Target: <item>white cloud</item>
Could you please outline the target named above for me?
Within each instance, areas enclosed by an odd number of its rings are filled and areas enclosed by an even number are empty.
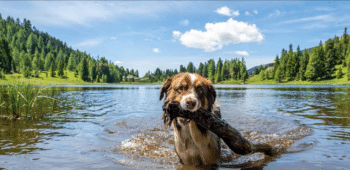
[[[270,18],[275,17],[277,17],[281,15],[283,13],[281,11],[276,9],[274,12],[270,13],[268,17]]]
[[[251,15],[249,11],[245,11],[245,15],[248,16],[252,16],[252,13]]]
[[[189,23],[189,19],[188,21],[187,19],[182,21],[181,20],[180,25],[185,26],[189,25],[190,21]]]
[[[115,40],[118,38],[116,37],[110,37],[110,39]]]
[[[76,43],[76,47],[81,47],[90,46],[94,46],[99,44],[103,41],[99,40],[87,40],[82,42],[81,42],[77,44]]]
[[[226,6],[224,6],[222,7],[217,9],[215,12],[222,15],[231,16],[238,16],[240,15],[238,9],[237,11],[233,11]]]
[[[322,20],[323,21],[332,20],[333,17],[327,14],[328,15],[322,15],[311,17],[302,18],[298,19],[290,20],[282,22],[282,24],[289,24],[302,22],[313,21],[318,21]]]
[[[171,33],[173,33],[173,38],[175,39],[179,39],[181,36],[181,32],[175,30]]]
[[[235,51],[234,53],[238,55],[245,56],[245,57],[249,56],[249,53],[246,51]]]
[[[225,45],[242,43],[255,42],[260,42],[264,39],[264,35],[258,29],[255,24],[250,24],[243,22],[236,21],[231,18],[225,22],[211,23],[207,23],[205,26],[206,31],[202,31],[193,29],[182,34],[178,31],[173,31],[173,37],[178,40],[187,47],[192,48],[197,48],[202,49],[207,52],[214,51],[220,49]]]
[[[117,61],[114,62],[115,65],[123,63],[122,62],[117,60]]]
[[[234,11],[231,16],[235,16],[235,17],[240,15],[239,11],[237,10],[238,11]]]
[[[258,10],[254,10],[253,12],[254,14],[258,14]]]
[[[153,50],[155,53],[159,53],[160,51],[158,48],[154,48]]]

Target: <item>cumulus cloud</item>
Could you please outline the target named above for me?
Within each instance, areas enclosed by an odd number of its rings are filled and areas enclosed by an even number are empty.
[[[181,32],[174,30],[176,31],[171,32],[173,33],[173,38],[175,39],[179,39],[181,36]]]
[[[157,48],[155,48],[154,47],[153,52],[158,53],[161,51]]]
[[[114,62],[115,65],[123,63],[122,62],[117,60],[117,61]]]
[[[254,14],[258,14],[258,10],[254,10],[253,12]]]
[[[236,11],[234,11],[230,9],[226,6],[224,6],[222,7],[217,9],[215,12],[222,15],[231,16],[238,16],[240,15],[238,10]]]
[[[245,15],[248,16],[252,16],[252,15],[249,11],[245,11]]]
[[[207,52],[215,51],[222,48],[225,45],[242,43],[255,42],[261,42],[264,38],[264,36],[256,26],[255,24],[249,24],[245,22],[241,22],[234,20],[231,18],[225,22],[211,23],[207,23],[205,26],[206,31],[202,31],[193,29],[182,34],[181,32],[177,31],[173,31],[173,35],[174,39],[178,40],[187,47],[191,48],[195,48],[202,49]]]
[[[249,53],[246,51],[235,51],[234,53],[238,55],[245,56],[245,57],[249,56]]]
[[[188,21],[187,19],[182,21],[181,20],[180,25],[185,26],[189,25],[190,21],[189,23],[189,19]]]
[[[110,39],[115,40],[118,38],[116,37],[110,37]]]

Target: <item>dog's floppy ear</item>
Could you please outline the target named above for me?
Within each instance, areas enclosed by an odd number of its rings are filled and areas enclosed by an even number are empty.
[[[162,98],[163,98],[165,93],[166,93],[169,88],[171,84],[172,78],[168,78],[163,84],[161,88],[160,89],[160,99],[158,100],[162,100]]]
[[[210,110],[211,112],[214,102],[215,104],[216,97],[216,93],[215,89],[212,84],[209,84],[208,87],[207,96],[205,97],[207,97]]]

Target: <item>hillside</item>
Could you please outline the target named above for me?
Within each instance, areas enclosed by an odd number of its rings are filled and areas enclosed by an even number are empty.
[[[110,61],[103,57],[94,57],[87,53],[72,49],[66,42],[63,42],[47,33],[40,31],[34,26],[32,26],[30,20],[25,19],[21,22],[18,18],[15,21],[12,17],[8,16],[6,20],[1,18],[1,13],[0,16],[0,69],[6,74],[22,74],[24,78],[35,77],[42,77],[42,74],[48,72],[55,72],[57,77],[63,78],[65,71],[75,72],[84,82],[97,82],[114,83],[126,81],[123,77],[130,75],[134,77],[138,77],[138,70],[131,69],[131,70],[115,65]]]

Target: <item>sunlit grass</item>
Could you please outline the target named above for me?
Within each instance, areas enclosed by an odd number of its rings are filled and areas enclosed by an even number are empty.
[[[107,84],[105,83],[98,83],[84,82],[79,76],[77,77],[74,76],[74,72],[72,71],[67,71],[67,75],[66,78],[61,78],[57,76],[51,78],[49,72],[44,71],[39,74],[39,77],[34,77],[24,78],[22,74],[17,73],[11,74],[6,74],[6,78],[4,80],[0,78],[0,85],[3,85],[14,84],[18,82],[22,82],[23,81],[31,84],[32,85],[86,85],[103,84]]]

